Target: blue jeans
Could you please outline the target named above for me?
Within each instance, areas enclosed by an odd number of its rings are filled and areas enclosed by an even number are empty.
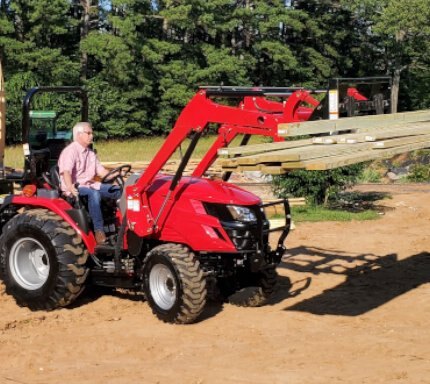
[[[94,230],[98,230],[103,231],[104,226],[102,213],[101,208],[101,199],[112,199],[116,200],[120,198],[121,192],[118,186],[113,186],[110,184],[101,184],[100,190],[96,190],[91,188],[78,186],[79,196],[88,196],[88,210],[91,218],[93,222]]]

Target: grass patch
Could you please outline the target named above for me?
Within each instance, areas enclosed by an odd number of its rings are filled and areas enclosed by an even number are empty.
[[[355,220],[359,221],[370,220],[374,220],[380,217],[379,213],[375,211],[370,209],[358,212],[353,212],[345,210],[336,210],[323,207],[319,206],[302,206],[298,207],[291,207],[292,213],[292,218],[294,222],[310,222],[333,221],[350,221]]]
[[[113,140],[96,142],[94,146],[101,161],[125,162],[150,161],[162,146],[166,139],[165,137],[149,137],[144,138],[138,138],[127,140]],[[5,165],[17,169],[22,169],[24,161],[22,145],[7,146],[5,152]],[[216,135],[209,135],[201,138],[198,143],[192,157],[198,160],[203,157],[216,139]],[[253,135],[249,144],[255,144],[267,142],[267,137]],[[182,153],[184,154],[191,140],[186,139],[182,144]],[[237,137],[230,145],[230,147],[239,146],[241,137]],[[180,159],[180,151],[178,150],[172,155],[172,159]]]

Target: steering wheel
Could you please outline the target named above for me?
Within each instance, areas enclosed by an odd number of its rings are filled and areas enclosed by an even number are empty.
[[[123,190],[124,186],[124,177],[129,173],[131,169],[131,165],[129,164],[126,164],[119,166],[111,170],[101,179],[101,183],[105,183],[110,184],[116,181],[121,190]]]

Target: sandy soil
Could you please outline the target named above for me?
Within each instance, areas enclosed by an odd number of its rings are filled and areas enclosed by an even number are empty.
[[[237,308],[230,305],[210,305],[199,323],[187,326],[164,325],[152,315],[148,306],[137,297],[118,294],[111,296],[84,295],[73,307],[47,313],[30,311],[16,306],[12,298],[4,294],[4,287],[0,285],[0,384],[59,383],[288,383],[430,383],[430,186],[393,186],[361,187],[361,189],[392,193],[392,198],[380,201],[386,212],[379,221],[365,222],[300,224],[287,240],[288,252],[279,268],[279,288],[270,304],[261,308]]]

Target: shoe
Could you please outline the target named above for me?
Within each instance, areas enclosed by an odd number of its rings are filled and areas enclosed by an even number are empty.
[[[101,230],[96,230],[95,233],[95,239],[97,244],[103,244],[105,243],[107,239],[105,233]]]

